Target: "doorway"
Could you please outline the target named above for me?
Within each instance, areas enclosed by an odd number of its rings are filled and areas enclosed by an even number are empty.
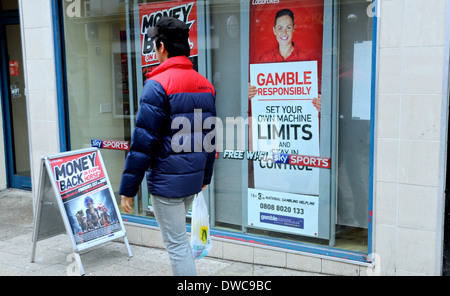
[[[11,1],[1,0],[0,5],[0,65],[1,73],[0,84],[4,134],[5,148],[7,183],[7,187],[31,190],[31,178],[29,144],[27,110],[25,87],[25,81],[23,65],[22,48],[21,31],[18,7],[18,1]]]

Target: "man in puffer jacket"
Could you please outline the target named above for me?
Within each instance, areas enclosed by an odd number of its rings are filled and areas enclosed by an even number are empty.
[[[153,28],[149,28],[148,35],[153,38],[156,55],[160,65],[148,74],[142,93],[130,150],[127,156],[119,191],[122,207],[127,213],[131,212],[133,198],[137,193],[145,172],[147,171],[147,184],[151,197],[155,215],[168,251],[172,269],[174,275],[197,275],[189,241],[186,234],[185,217],[195,195],[207,186],[211,180],[215,155],[214,143],[208,140],[213,135],[215,112],[215,91],[211,83],[204,77],[194,70],[191,62],[188,58],[190,51],[188,40],[189,26],[178,19],[170,18],[161,18]]]

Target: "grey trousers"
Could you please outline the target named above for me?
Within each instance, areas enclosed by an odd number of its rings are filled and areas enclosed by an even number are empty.
[[[151,196],[152,204],[155,216],[159,225],[163,240],[164,243],[168,252],[172,270],[174,276],[196,276],[197,274],[191,248],[187,235],[186,228],[186,215],[193,201],[195,195],[182,198],[168,198],[152,195]]]

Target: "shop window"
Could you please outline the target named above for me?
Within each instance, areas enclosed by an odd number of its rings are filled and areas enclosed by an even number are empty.
[[[130,140],[145,75],[156,66],[151,41],[145,34],[147,26],[151,26],[160,15],[172,15],[192,24],[190,37],[192,61],[196,69],[213,83],[217,91],[216,105],[218,117],[217,154],[213,181],[206,192],[212,225],[217,232],[267,239],[274,242],[335,248],[363,253],[368,253],[370,159],[371,136],[372,27],[371,4],[364,0],[314,0],[294,1],[290,0],[268,1],[264,0],[158,1],[108,1],[92,0],[69,3],[63,0],[65,62],[67,73],[67,98],[69,114],[70,149],[99,145],[116,194]],[[144,185],[135,200],[135,211],[131,217],[142,217],[152,221],[152,210],[147,190]],[[256,87],[256,96],[251,94]]]

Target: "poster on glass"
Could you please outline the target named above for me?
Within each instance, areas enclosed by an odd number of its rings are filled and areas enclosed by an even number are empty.
[[[154,48],[153,39],[146,34],[149,27],[154,27],[157,21],[162,17],[174,17],[190,25],[189,38],[189,44],[191,49],[189,58],[193,63],[194,69],[198,69],[198,47],[197,24],[197,5],[196,1],[183,0],[181,1],[175,1],[155,2],[139,5],[140,23],[141,49],[141,58],[142,72],[145,81],[145,74],[151,72],[153,68],[159,65]]]
[[[251,150],[264,152],[268,156],[249,165],[248,216],[248,225],[283,232],[309,236],[317,236],[318,230],[319,172],[323,165],[319,147],[322,51],[323,21],[323,0],[307,0],[303,1],[282,0],[278,1],[254,1],[250,4],[249,101],[250,129],[249,146]]]

